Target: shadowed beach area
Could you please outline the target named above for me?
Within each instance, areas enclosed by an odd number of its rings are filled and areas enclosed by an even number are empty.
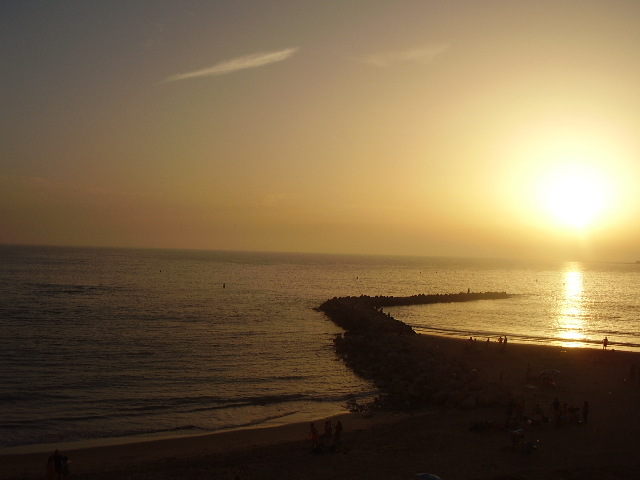
[[[380,311],[380,302],[334,299],[343,303],[327,316],[341,326],[338,316],[351,323],[336,344],[336,354],[358,373],[373,380],[383,393],[379,407],[329,418],[334,424],[339,419],[344,427],[342,449],[311,454],[308,422],[274,427],[230,431],[208,435],[63,451],[72,461],[73,479],[248,479],[409,479],[422,472],[434,473],[444,480],[501,479],[537,480],[542,479],[636,479],[640,470],[639,435],[640,384],[630,368],[640,366],[640,354],[634,352],[508,343],[506,347],[494,341],[461,339],[417,334]],[[15,479],[43,478],[48,453],[2,454],[0,478]],[[411,374],[404,375],[381,363],[381,353],[399,344],[398,352],[386,352]],[[552,408],[554,397],[568,407],[559,425],[555,424]],[[532,422],[536,403],[543,410],[540,423]],[[582,416],[583,401],[590,403],[587,423]],[[315,419],[314,423],[320,431],[325,419]],[[354,339],[358,347],[344,347]],[[422,377],[418,383],[411,375]]]

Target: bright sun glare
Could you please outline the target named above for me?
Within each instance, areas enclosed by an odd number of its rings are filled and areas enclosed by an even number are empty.
[[[566,128],[567,121],[559,124],[550,121],[540,125],[533,123],[515,133],[505,145],[511,170],[506,170],[510,177],[505,177],[506,207],[526,221],[554,235],[578,235],[581,240],[609,234],[624,218],[628,218],[631,210],[638,203],[631,200],[633,170],[627,167],[629,156],[622,143],[618,143],[614,134],[600,128],[596,129],[576,122],[575,128]]]
[[[545,187],[544,198],[546,209],[556,221],[562,225],[578,228],[584,228],[593,222],[603,211],[607,202],[603,182],[594,173],[579,169],[574,166],[556,172],[549,178]]]

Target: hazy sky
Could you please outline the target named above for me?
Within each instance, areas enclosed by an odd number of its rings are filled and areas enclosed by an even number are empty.
[[[12,243],[464,256],[586,259],[640,261],[640,1],[443,1],[379,0],[177,1],[24,1],[0,2],[0,243]]]

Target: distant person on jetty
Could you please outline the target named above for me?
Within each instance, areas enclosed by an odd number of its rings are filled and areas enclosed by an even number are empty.
[[[606,350],[608,346],[608,338],[606,335],[602,341],[603,350]]]

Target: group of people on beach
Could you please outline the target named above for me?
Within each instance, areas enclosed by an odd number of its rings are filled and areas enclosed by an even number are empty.
[[[59,451],[55,450],[53,454],[48,458],[46,466],[46,480],[69,480],[71,475],[70,468],[70,461],[66,455],[61,455]]]
[[[545,415],[542,406],[537,402],[533,409],[530,416],[524,415],[525,405],[525,399],[520,397],[510,399],[507,409],[507,419],[503,428],[509,431],[512,449],[514,451],[521,451],[527,453],[531,453],[535,447],[531,442],[524,442],[525,432],[521,426],[520,421],[525,421],[528,425],[537,426],[553,422],[555,429],[570,424],[588,424],[589,404],[585,399],[582,407],[572,407],[565,403],[561,404],[556,396],[550,406],[552,411],[553,418],[551,419]],[[475,430],[479,429],[478,424],[474,424],[471,429]],[[580,420],[580,412],[582,416]]]
[[[507,345],[508,340],[506,335],[502,336],[500,335],[496,341],[498,343],[498,347],[500,351],[506,351]],[[476,350],[476,346],[477,338],[475,340],[471,335],[465,345],[465,350],[469,351]],[[484,346],[488,349],[491,344],[491,337],[487,337],[487,339]]]
[[[310,425],[310,437],[312,445],[312,453],[322,453],[326,451],[339,451],[342,447],[341,438],[343,429],[341,421],[336,422],[335,427],[330,420],[326,420],[324,426],[324,432],[320,435],[313,422]]]
[[[507,407],[507,426],[513,428],[517,426],[518,421],[525,420],[531,425],[541,425],[545,423],[551,423],[552,420],[555,428],[570,424],[588,423],[589,405],[588,401],[584,401],[582,407],[569,406],[569,403],[561,403],[556,396],[550,405],[552,413],[552,419],[545,415],[542,406],[538,403],[534,406],[530,417],[524,416],[525,402],[521,396],[516,398],[511,398]]]
[[[588,424],[589,405],[588,401],[584,400],[582,408],[578,407],[572,407],[565,403],[561,404],[556,396],[551,404],[554,421],[554,427],[557,428],[572,423],[577,424],[581,422],[580,417],[580,413],[582,410],[582,423]]]
[[[503,336],[499,336],[497,340],[499,350],[506,351],[508,340],[507,336],[505,335]],[[478,339],[474,339],[471,335],[465,346],[465,350],[475,350],[475,343]],[[603,350],[607,350],[609,342],[608,336],[605,336],[602,341],[602,346]],[[491,337],[488,337],[485,344],[488,349],[491,342]]]

